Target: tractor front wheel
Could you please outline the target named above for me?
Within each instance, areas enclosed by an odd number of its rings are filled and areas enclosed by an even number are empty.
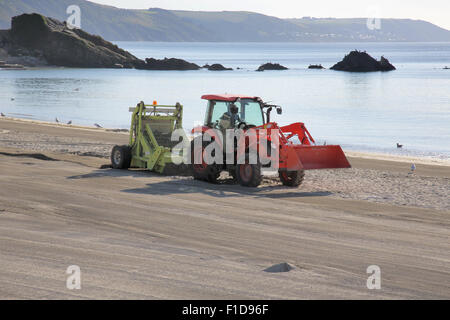
[[[127,169],[130,167],[131,161],[131,148],[127,145],[121,146],[117,146],[116,144],[112,150],[111,156],[111,160],[112,166],[115,169]]]
[[[279,176],[281,181],[283,185],[290,187],[297,187],[301,185],[304,179],[305,174],[303,170],[298,170],[300,171],[279,171]]]

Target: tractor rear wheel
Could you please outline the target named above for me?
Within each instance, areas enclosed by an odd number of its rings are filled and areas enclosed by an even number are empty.
[[[246,156],[246,160],[244,164],[237,164],[236,166],[235,175],[237,180],[240,185],[248,187],[258,187],[262,180],[261,168],[261,164],[259,161],[255,164],[250,164],[248,160],[248,156]]]
[[[279,176],[281,181],[283,185],[290,187],[297,187],[301,185],[304,179],[305,174],[303,169],[298,171],[279,171]]]
[[[206,181],[212,183],[217,183],[217,179],[219,178],[221,171],[219,165],[215,164],[207,164],[204,159],[204,149],[212,142],[202,141],[202,148],[195,148],[195,140],[191,141],[191,169],[194,179],[199,180]],[[202,163],[196,164],[194,160],[198,157],[201,157]],[[203,140],[201,136],[195,139],[199,139]]]
[[[127,145],[121,146],[117,146],[116,144],[112,150],[111,156],[111,160],[112,166],[115,169],[127,169],[130,167],[131,161],[131,148]]]

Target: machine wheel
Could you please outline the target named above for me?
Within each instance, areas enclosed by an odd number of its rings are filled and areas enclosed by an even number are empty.
[[[130,167],[131,161],[131,148],[127,145],[121,146],[117,146],[116,144],[112,150],[111,156],[111,160],[112,166],[115,169],[127,169]]]
[[[279,171],[279,175],[280,179],[283,184],[283,185],[291,187],[297,187],[301,185],[304,179],[305,174],[303,170],[298,170],[300,171]]]
[[[202,150],[195,150],[194,146],[195,144],[194,139],[191,143],[191,169],[194,179],[199,180],[206,181],[212,183],[217,183],[217,179],[219,178],[221,170],[220,170],[219,166],[215,164],[209,165],[204,161],[203,154],[204,150],[211,142],[202,141]],[[201,164],[195,164],[194,162],[195,156],[195,152],[201,152],[202,162]],[[202,139],[202,137],[199,137],[195,139]]]
[[[235,175],[237,180],[240,185],[248,187],[258,187],[262,180],[261,168],[261,164],[258,160],[258,164],[248,164],[248,156],[246,156],[246,160],[244,164],[237,164],[236,166]]]

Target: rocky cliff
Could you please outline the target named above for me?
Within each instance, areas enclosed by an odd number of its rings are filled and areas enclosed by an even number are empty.
[[[38,62],[51,65],[70,67],[93,68],[111,68],[118,67],[131,68],[143,62],[128,52],[105,40],[100,37],[89,34],[80,29],[69,29],[66,24],[55,19],[33,13],[20,15],[12,18],[11,30],[2,30],[0,33],[0,46],[9,56],[16,57],[22,57],[25,64],[33,58]]]

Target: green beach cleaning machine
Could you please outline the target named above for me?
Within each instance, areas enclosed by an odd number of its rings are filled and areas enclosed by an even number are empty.
[[[116,169],[141,168],[146,169],[160,173],[170,174],[172,169],[176,167],[173,163],[172,149],[179,141],[171,141],[172,133],[178,129],[182,129],[182,124],[183,106],[178,103],[175,106],[157,105],[156,100],[153,105],[147,105],[141,102],[135,107],[128,109],[132,112],[129,144],[122,146],[114,146],[111,155],[111,159],[112,167]],[[186,167],[178,169],[185,171]]]

